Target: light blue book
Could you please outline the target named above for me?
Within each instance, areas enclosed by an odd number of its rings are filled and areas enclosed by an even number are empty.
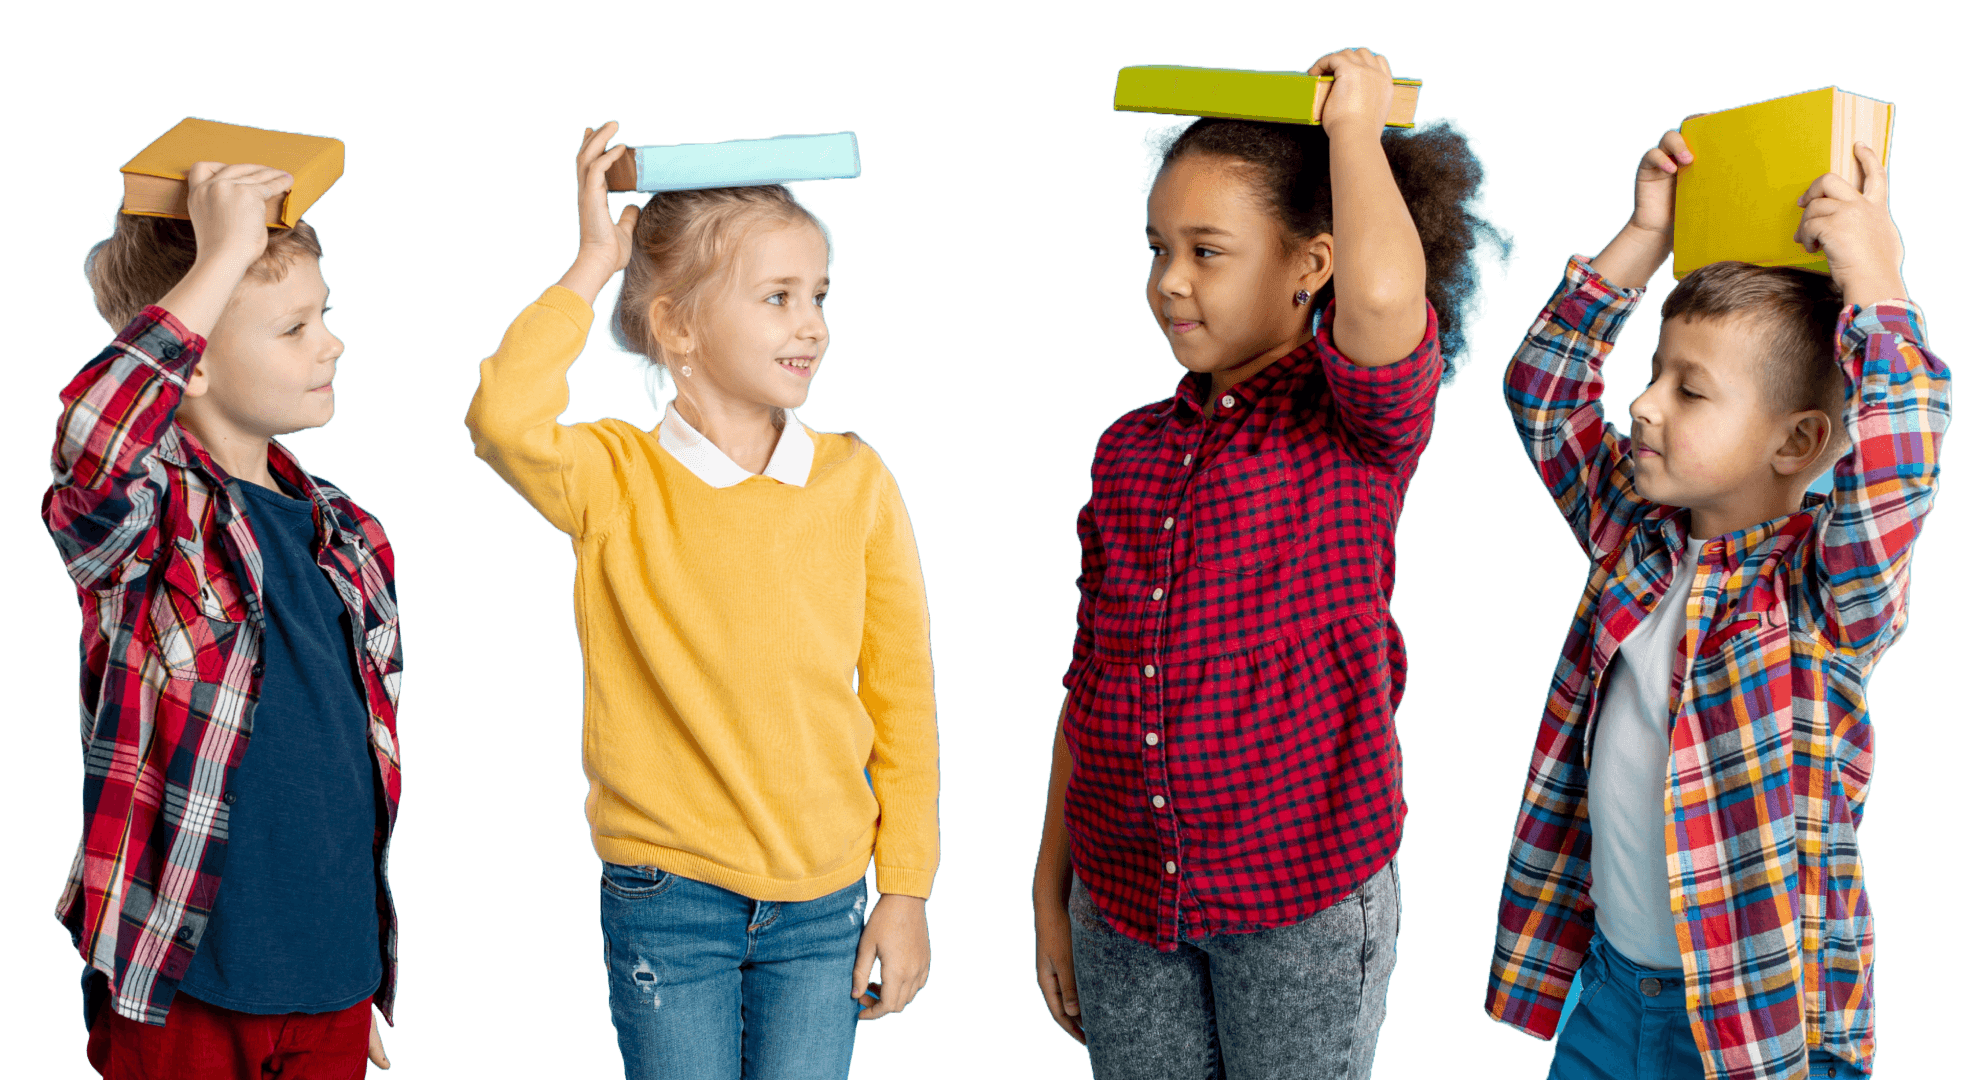
[[[609,190],[651,192],[772,184],[821,179],[852,178],[861,175],[855,134],[847,131],[829,134],[799,135],[708,143],[634,147],[607,171],[607,185]]]

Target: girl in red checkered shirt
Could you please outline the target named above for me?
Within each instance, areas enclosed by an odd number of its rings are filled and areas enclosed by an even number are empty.
[[[1093,495],[1078,519],[1083,551],[1078,631],[1057,738],[1035,889],[1038,982],[1056,1021],[1088,1046],[1095,1078],[1369,1076],[1394,955],[1398,888],[1394,861],[1404,813],[1393,714],[1405,677],[1401,637],[1390,614],[1394,530],[1409,478],[1429,437],[1437,389],[1459,350],[1477,240],[1499,237],[1468,209],[1483,175],[1464,138],[1446,125],[1385,133],[1393,85],[1387,61],[1363,49],[1326,55],[1309,72],[1335,76],[1319,128],[1215,119],[1196,121],[1169,146],[1148,200],[1149,304],[1185,374],[1175,396],[1126,414],[1101,437],[1093,467]]]

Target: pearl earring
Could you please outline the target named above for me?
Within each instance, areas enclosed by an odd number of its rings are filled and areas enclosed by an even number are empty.
[[[681,368],[681,373],[683,377],[690,377],[692,373],[692,369],[691,366],[683,365]]]
[[[1311,299],[1310,293],[1306,290],[1302,289],[1297,291],[1294,298],[1296,305],[1305,306]]]

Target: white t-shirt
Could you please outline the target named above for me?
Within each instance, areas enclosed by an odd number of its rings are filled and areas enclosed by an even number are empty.
[[[1623,641],[1609,667],[1591,753],[1588,806],[1592,832],[1592,890],[1598,926],[1605,937],[1620,953],[1644,967],[1671,970],[1681,966],[1666,860],[1664,803],[1670,760],[1671,688],[1686,623],[1685,612],[1704,540],[1691,540],[1669,589],[1648,617]]]

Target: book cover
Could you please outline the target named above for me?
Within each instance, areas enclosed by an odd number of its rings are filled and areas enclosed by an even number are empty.
[[[269,201],[268,225],[292,228],[305,211],[342,175],[345,149],[340,140],[186,118],[137,154],[121,169],[125,182],[123,213],[188,219],[186,175],[193,163],[213,160],[225,164],[251,163],[282,169],[294,177],[292,190]]]
[[[1157,65],[1124,67],[1118,75],[1114,101],[1115,111],[1134,111],[1318,125],[1333,76],[1313,76],[1306,73]],[[1412,128],[1422,80],[1397,78],[1387,127]]]
[[[781,136],[710,143],[631,147],[607,170],[607,190],[651,192],[775,184],[809,180],[855,178],[861,173],[856,137],[851,131],[826,134]]]
[[[1894,105],[1829,87],[1686,119],[1679,129],[1695,158],[1676,177],[1673,274],[1678,278],[1703,265],[1731,259],[1769,266],[1793,266],[1828,272],[1825,256],[1804,251],[1793,239],[1803,211],[1796,201],[1819,175],[1832,170],[1860,187],[1863,172],[1854,155],[1853,144],[1860,140],[1878,149],[1880,160],[1888,164]]]

